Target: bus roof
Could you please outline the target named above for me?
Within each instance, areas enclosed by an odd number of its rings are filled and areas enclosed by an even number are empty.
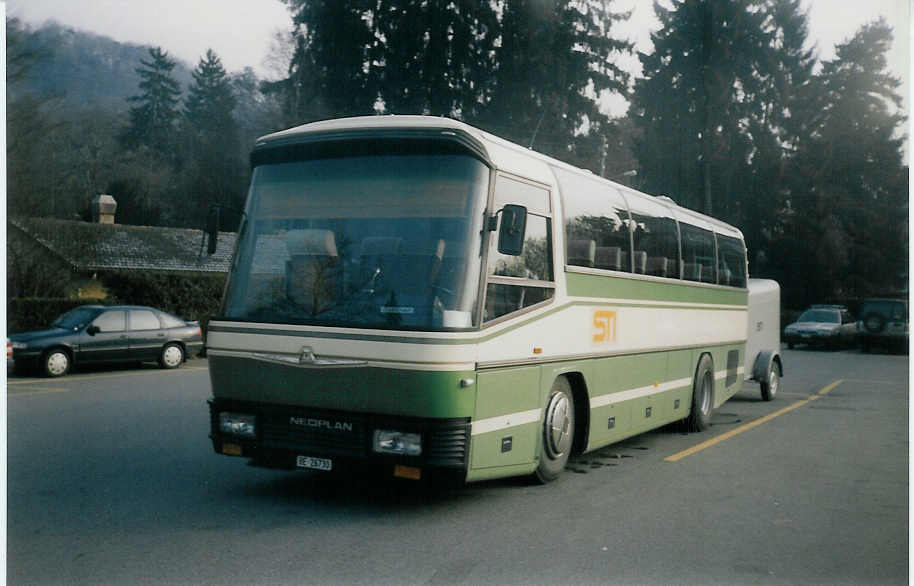
[[[609,187],[621,192],[627,197],[648,198],[674,210],[678,217],[687,216],[700,220],[723,232],[742,238],[742,234],[739,229],[722,221],[681,206],[667,196],[652,196],[601,177],[593,173],[508,141],[460,121],[443,117],[412,115],[377,115],[334,119],[314,122],[263,136],[256,141],[255,150],[310,140],[338,139],[360,135],[367,137],[376,132],[384,133],[397,130],[460,135],[465,141],[469,139],[472,145],[487,162],[497,169],[523,176],[548,185],[554,185],[556,181],[549,167],[556,166],[605,183]]]

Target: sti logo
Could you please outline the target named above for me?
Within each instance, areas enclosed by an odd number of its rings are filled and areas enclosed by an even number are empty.
[[[593,312],[593,325],[594,329],[593,338],[593,343],[615,343],[617,339],[617,315],[615,311],[603,310],[598,310]]]

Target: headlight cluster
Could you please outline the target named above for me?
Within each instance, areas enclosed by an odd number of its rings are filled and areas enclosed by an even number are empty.
[[[219,426],[222,433],[248,438],[256,438],[256,416],[249,414],[243,414],[227,412],[221,412],[219,415]]]
[[[373,450],[378,453],[414,456],[421,455],[422,451],[420,434],[416,433],[406,433],[398,431],[388,430],[375,430],[373,438]]]

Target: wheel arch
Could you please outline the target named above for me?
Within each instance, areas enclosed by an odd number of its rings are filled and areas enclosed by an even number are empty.
[[[67,354],[71,364],[75,363],[76,357],[76,353],[71,345],[59,342],[43,348],[38,356],[40,360],[47,356],[51,352],[55,350],[63,350]]]
[[[590,404],[586,381],[582,372],[578,371],[569,371],[558,376],[563,376],[568,380],[571,387],[575,409],[575,436],[573,440],[572,449],[572,454],[579,454],[584,452],[588,444],[590,421]]]
[[[715,399],[717,381],[715,374],[715,362],[713,352],[709,350],[704,350],[699,352],[694,362],[693,373],[693,392],[694,390],[694,385],[699,373],[699,369],[704,358],[707,357],[710,362],[711,378],[711,384],[712,406],[713,406]]]
[[[778,376],[783,378],[783,364],[779,353],[772,350],[767,350],[759,353],[756,358],[753,366],[752,379],[760,381],[765,380],[771,365],[776,365],[778,369]]]

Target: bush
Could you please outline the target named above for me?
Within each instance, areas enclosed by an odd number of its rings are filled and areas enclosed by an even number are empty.
[[[116,273],[99,275],[110,296],[102,300],[55,298],[9,298],[7,305],[7,333],[14,333],[47,327],[59,315],[81,305],[95,304],[112,305],[119,304],[152,306],[188,320],[199,320],[204,328],[209,319],[218,313],[226,275],[186,277],[188,276],[160,275],[136,272],[132,273]]]
[[[184,276],[138,273],[113,273],[100,276],[105,287],[118,304],[145,305],[158,308],[188,320],[205,320],[219,312],[226,275],[200,276]]]

